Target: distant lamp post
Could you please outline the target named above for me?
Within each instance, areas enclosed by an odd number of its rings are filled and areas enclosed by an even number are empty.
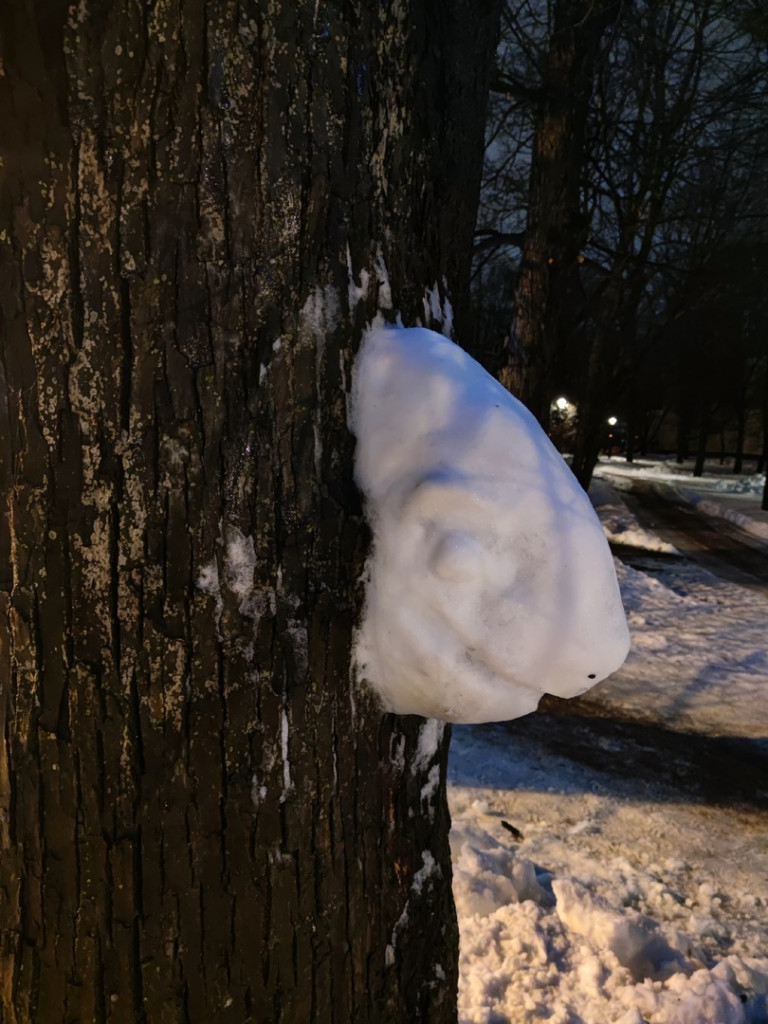
[[[571,450],[575,439],[576,416],[577,410],[576,406],[563,395],[552,400],[550,407],[551,416],[549,432],[549,436],[560,452]]]
[[[606,423],[608,428],[606,442],[606,448],[609,455],[614,455],[619,454],[621,448],[620,437],[615,435],[615,429],[618,423],[618,419],[615,415],[607,418]]]

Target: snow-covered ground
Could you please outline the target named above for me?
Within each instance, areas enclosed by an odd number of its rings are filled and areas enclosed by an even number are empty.
[[[496,1024],[545,1020],[557,1024],[723,1024],[768,1021],[768,812],[754,807],[716,805],[677,794],[672,763],[660,763],[654,777],[620,778],[551,754],[517,728],[514,741],[504,726],[455,726],[450,765],[454,886],[461,932],[460,1021]],[[655,719],[671,730],[768,741],[768,595],[724,581],[686,561],[669,556],[652,575],[616,563],[632,637],[632,650],[625,666],[589,693],[589,700],[635,719]],[[603,467],[593,496],[608,535],[620,543],[662,553],[669,548],[637,523],[609,484],[627,473],[674,476],[679,493],[709,502],[707,512],[750,520],[756,537],[768,519],[758,511],[762,480],[711,476],[695,483],[662,464],[628,468],[612,463]],[[606,742],[605,760],[622,754]]]
[[[760,508],[765,479],[765,475],[751,474],[735,475],[718,462],[707,462],[703,477],[692,477],[692,463],[680,465],[671,460],[639,460],[631,465],[616,457],[602,461],[596,472],[596,484],[606,480],[616,489],[631,487],[633,479],[668,483],[688,502],[708,514],[721,516],[740,526],[754,537],[768,543],[768,512]]]
[[[590,699],[606,706],[618,706],[635,717],[658,719],[670,728],[719,735],[768,738],[768,594],[727,582],[684,559],[658,560],[653,576],[615,561],[632,638],[631,653],[622,669],[590,692]],[[751,535],[759,537],[759,526],[768,525],[768,515],[759,511],[764,477],[737,478],[709,476],[701,481],[686,480],[674,491],[686,497],[697,484],[703,493],[721,496],[698,501],[708,513],[752,525]],[[633,470],[611,463],[601,469],[591,495],[610,541],[654,552],[675,551],[639,525],[609,482],[626,481]],[[663,463],[636,469],[637,479],[671,477]],[[742,501],[734,512],[734,494]]]

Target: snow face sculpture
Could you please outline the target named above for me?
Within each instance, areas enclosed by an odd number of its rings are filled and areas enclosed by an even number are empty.
[[[458,722],[507,720],[533,711],[544,691],[565,697],[581,693],[622,665],[630,644],[610,550],[589,500],[532,415],[464,351],[444,337],[424,329],[382,328],[368,333],[356,361],[351,423],[357,436],[356,477],[365,497],[374,536],[364,612],[355,654],[360,675],[377,690],[388,710]]]

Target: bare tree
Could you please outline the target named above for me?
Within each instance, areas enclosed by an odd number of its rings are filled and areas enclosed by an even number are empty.
[[[527,217],[514,295],[514,307],[507,362],[499,378],[526,403],[546,429],[549,424],[550,405],[553,398],[554,368],[562,349],[563,323],[573,316],[579,290],[578,269],[589,226],[583,215],[580,192],[583,165],[586,158],[585,138],[596,64],[603,35],[618,15],[621,4],[615,0],[553,0],[548,46],[541,60],[528,184]]]
[[[754,53],[742,54],[744,34],[722,18],[718,3],[677,2],[640,4],[625,14],[596,89],[597,116],[593,120],[587,193],[592,229],[586,253],[594,282],[588,297],[590,357],[580,401],[580,423],[572,467],[586,487],[599,450],[605,417],[621,386],[622,367],[633,375],[640,338],[659,317],[657,277],[668,275],[679,280],[680,271],[696,264],[704,247],[722,243],[723,224],[732,229],[733,205],[726,200],[739,194],[733,175],[735,114],[746,111],[744,83],[755,79]],[[742,137],[747,133],[750,118],[745,115],[737,126]]]
[[[497,87],[508,89],[492,104],[492,147],[487,158],[486,185],[494,199],[483,200],[478,245],[510,262],[503,245],[520,244],[510,339],[512,359],[503,376],[546,424],[551,399],[564,385],[580,407],[573,468],[586,487],[605,434],[605,416],[618,403],[628,407],[630,438],[644,416],[637,384],[658,345],[670,298],[685,278],[723,246],[764,236],[765,223],[758,200],[768,164],[764,119],[766,76],[760,52],[743,23],[741,4],[648,1],[639,4],[587,5],[596,20],[591,38],[587,13],[571,22],[572,55],[579,51],[587,64],[574,62],[570,87],[561,91],[559,121],[546,104],[546,89],[536,96],[517,86],[529,64],[543,69],[558,51],[556,27],[568,6],[530,3],[521,19],[508,7]],[[526,173],[530,184],[526,198],[516,182]],[[485,265],[482,278],[489,282],[499,271]],[[496,210],[504,214],[494,234],[492,218]],[[502,143],[512,122],[511,145]],[[513,199],[503,206],[504,189]]]

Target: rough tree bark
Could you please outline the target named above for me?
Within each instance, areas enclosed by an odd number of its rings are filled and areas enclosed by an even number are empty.
[[[390,0],[383,4],[333,0],[79,0],[3,0],[0,11],[0,670],[0,1020],[17,1024],[85,1021],[190,1024],[217,1022],[449,1021],[455,1019],[457,956],[444,786],[447,739],[437,724],[382,715],[371,695],[350,681],[350,641],[368,536],[352,476],[353,441],[345,424],[353,357],[365,323],[375,315],[439,316],[440,300],[465,288],[481,156],[487,69],[495,42],[495,0]]]
[[[601,39],[620,11],[621,3],[611,0],[555,0],[551,40],[542,71],[541,100],[536,119],[529,183],[528,210],[520,267],[515,287],[513,319],[507,363],[498,376],[502,382],[530,408],[545,429],[549,427],[554,372],[568,324],[568,313],[574,314],[580,289],[578,258],[587,240],[588,222],[583,213],[580,195],[582,169],[585,158],[585,135],[594,75]]]

